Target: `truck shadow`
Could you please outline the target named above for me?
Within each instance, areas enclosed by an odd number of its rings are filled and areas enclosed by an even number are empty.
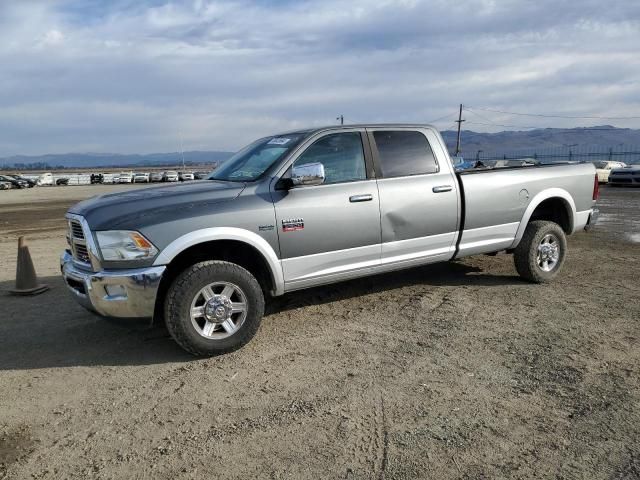
[[[329,285],[317,287],[290,293],[272,300],[267,309],[269,314],[273,314],[310,305],[324,304],[372,293],[377,293],[414,285],[437,286],[481,286],[488,287],[495,286],[522,285],[524,281],[515,275],[511,276],[485,274],[482,268],[455,261],[435,264],[395,272],[376,275]]]
[[[52,289],[35,297],[15,297],[6,293],[14,286],[13,282],[0,282],[0,371],[78,366],[146,365],[192,361],[194,357],[184,352],[171,338],[161,321],[153,325],[147,320],[122,320],[101,318],[86,311],[73,300],[60,277],[53,276],[40,279]],[[268,305],[267,314],[273,314],[310,305],[320,305],[362,295],[414,285],[452,286],[459,285],[501,286],[522,283],[518,277],[481,274],[482,269],[456,262],[446,264],[436,265],[374,276],[293,293],[273,299]]]
[[[31,297],[18,297],[8,295],[7,291],[13,287],[13,282],[0,282],[0,370],[50,368],[76,366],[96,366],[141,365],[188,361],[194,358],[182,350],[170,337],[163,325],[150,325],[149,320],[127,320],[105,319],[92,314],[78,305],[67,290],[60,276],[40,278],[41,282],[49,285],[52,289],[40,295]]]

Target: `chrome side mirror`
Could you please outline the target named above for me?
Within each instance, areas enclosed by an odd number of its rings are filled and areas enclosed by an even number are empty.
[[[291,180],[294,186],[310,186],[323,184],[325,180],[325,173],[323,164],[318,162],[319,163],[311,163],[299,166],[293,166],[291,173]]]

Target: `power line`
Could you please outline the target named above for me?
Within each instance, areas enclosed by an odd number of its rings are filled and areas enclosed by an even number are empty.
[[[468,121],[469,124],[471,124],[489,126],[493,126],[509,128],[514,128],[535,129],[543,129],[547,127],[532,126],[512,125],[504,124],[492,123],[480,122],[472,121]]]
[[[451,113],[444,116],[437,118],[438,119],[428,121],[427,123],[431,124],[439,121],[445,119],[454,115],[456,115],[456,113]]]
[[[446,128],[442,129],[439,130],[441,131],[449,131],[455,129],[456,127],[457,122],[454,122]]]
[[[467,106],[463,109],[468,111],[479,110],[511,115],[525,116],[549,118],[578,119],[593,119],[616,120],[627,120],[640,119],[640,116],[615,116],[611,117],[590,115],[591,116],[573,116],[549,114],[540,114],[528,113],[512,112],[500,110],[481,107],[469,107]]]

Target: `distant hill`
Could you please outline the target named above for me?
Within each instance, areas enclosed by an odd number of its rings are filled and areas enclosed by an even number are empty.
[[[525,131],[505,131],[494,133],[479,133],[467,130],[461,131],[461,148],[463,156],[468,157],[475,156],[479,150],[483,150],[483,155],[504,154],[515,152],[530,153],[564,149],[566,151],[571,148],[577,151],[605,151],[611,148],[615,150],[640,151],[640,130],[613,127],[607,125],[594,127],[564,129],[554,128],[537,129]],[[443,131],[442,135],[450,151],[455,151],[457,131]]]
[[[462,155],[466,158],[473,158],[482,150],[481,157],[508,155],[530,156],[552,152],[561,154],[568,153],[570,148],[575,155],[581,152],[608,152],[610,148],[619,152],[640,152],[640,130],[613,127],[607,125],[595,127],[562,129],[556,128],[549,128],[524,131],[505,131],[494,133],[480,133],[467,130],[462,130],[461,137]],[[0,168],[30,169],[28,168],[49,169],[57,167],[72,168],[125,167],[180,165],[182,161],[181,153],[167,153],[137,154],[80,153],[56,154],[34,156],[16,156],[0,158]],[[194,165],[209,165],[218,164],[230,157],[234,153],[223,151],[190,151],[184,153],[185,164]],[[451,153],[455,150],[456,131],[444,131],[442,134]],[[624,155],[616,159],[629,162],[640,162],[640,153],[635,155]],[[585,160],[600,159],[595,156],[590,158],[591,153],[580,158]]]
[[[0,167],[11,167],[18,168],[22,165],[47,165],[51,168],[57,167],[72,168],[123,167],[177,165],[182,164],[182,157],[181,153],[171,153],[134,154],[84,153],[52,154],[33,156],[26,156],[22,155],[0,158]],[[229,158],[234,152],[218,151],[190,151],[184,153],[184,160],[186,164],[203,165],[218,164]]]

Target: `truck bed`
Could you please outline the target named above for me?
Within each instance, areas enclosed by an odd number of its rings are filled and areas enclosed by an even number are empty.
[[[592,204],[593,181],[595,173],[594,165],[588,163],[574,164],[544,165],[471,170],[457,173],[462,202],[461,223],[456,252],[456,257],[490,252],[514,247],[521,236],[526,222],[521,221],[531,213],[526,211],[538,204],[542,195],[547,196],[554,193],[572,213],[568,234],[585,226]]]

